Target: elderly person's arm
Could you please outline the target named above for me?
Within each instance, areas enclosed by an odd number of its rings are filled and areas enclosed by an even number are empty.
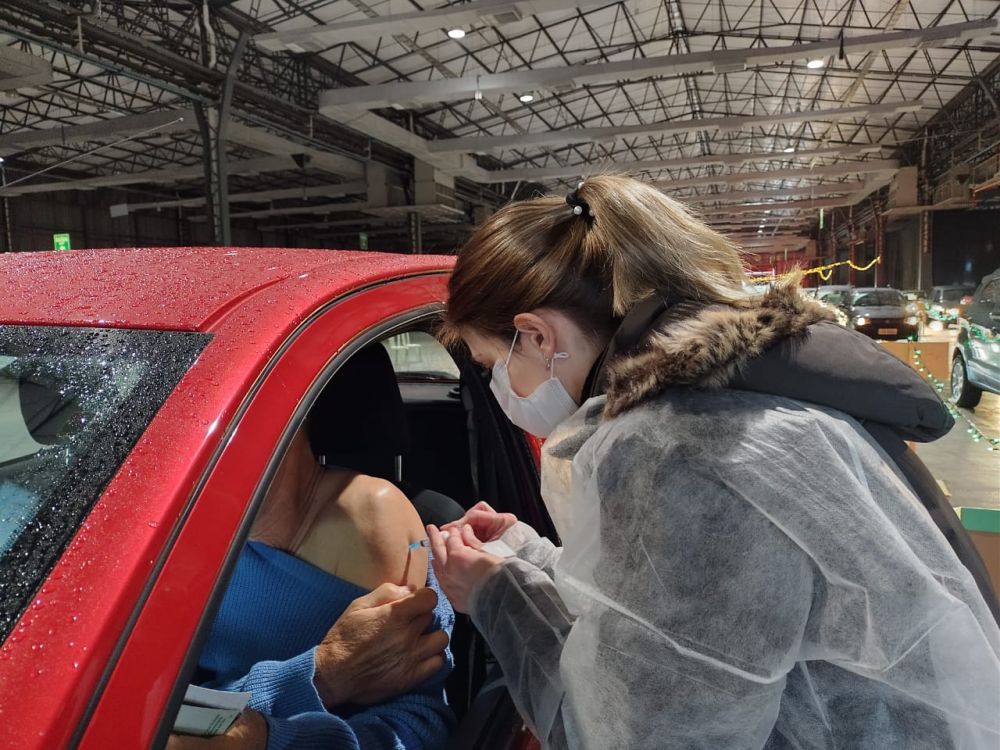
[[[443,747],[455,722],[444,696],[444,681],[453,664],[447,648],[455,614],[428,571],[426,550],[409,551],[408,544],[424,536],[419,520],[405,497],[386,482],[358,476],[340,495],[336,507],[313,522],[320,535],[308,535],[298,553],[304,560],[372,592],[353,601],[316,646],[287,660],[258,661],[242,676],[210,683],[216,689],[252,692],[249,720],[234,726],[228,736],[210,739],[172,737],[169,750],[284,750],[288,748],[348,748],[406,750]]]
[[[168,750],[232,750],[304,748],[341,748],[417,750],[442,746],[453,728],[454,718],[444,699],[444,681],[452,666],[451,654],[443,650],[454,621],[452,609],[439,593],[432,573],[430,588],[411,593],[389,583],[353,603],[319,646],[289,660],[257,662],[246,676],[213,687],[253,693],[248,709],[264,716],[238,723],[227,736],[209,739],[172,736]]]

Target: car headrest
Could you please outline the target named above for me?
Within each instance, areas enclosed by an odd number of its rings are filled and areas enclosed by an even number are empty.
[[[309,439],[314,453],[325,458],[326,464],[382,476],[391,469],[393,459],[409,450],[409,436],[402,398],[389,354],[381,344],[374,344],[363,349],[350,358],[334,375],[319,397],[311,413],[309,425]]]
[[[73,425],[79,425],[79,408],[74,397],[61,391],[56,384],[42,382],[41,378],[33,373],[21,374],[5,369],[15,361],[13,357],[0,357],[0,465],[34,455],[43,449],[65,440]]]
[[[0,464],[24,458],[36,453],[46,447],[32,438],[21,407],[19,382],[13,379],[0,377]]]

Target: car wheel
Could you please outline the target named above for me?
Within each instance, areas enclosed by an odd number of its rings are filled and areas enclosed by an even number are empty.
[[[953,361],[951,373],[951,399],[958,407],[973,408],[979,404],[982,396],[982,390],[969,382],[965,365],[961,356],[956,356]]]

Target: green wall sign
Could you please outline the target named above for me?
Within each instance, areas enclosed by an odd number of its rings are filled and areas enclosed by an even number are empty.
[[[53,239],[54,251],[68,251],[71,249],[70,234],[66,233],[61,234],[54,234]]]

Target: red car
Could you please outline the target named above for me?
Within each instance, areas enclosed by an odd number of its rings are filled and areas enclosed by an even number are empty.
[[[538,495],[533,446],[502,417],[489,395],[485,375],[463,359],[453,359],[428,333],[445,297],[451,258],[299,249],[159,248],[0,255],[0,598],[3,646],[0,650],[0,746],[23,750],[74,747],[89,750],[160,747],[165,741],[253,516],[289,439],[332,374],[361,347],[380,342],[391,356],[413,446],[395,463],[405,481],[452,496],[465,506],[482,498],[553,534]],[[483,689],[490,668],[470,626],[460,621],[452,640],[457,664],[448,695],[460,718],[455,747],[510,748],[527,742],[514,708],[501,688]],[[355,415],[330,428],[350,431],[368,392],[344,411]]]

